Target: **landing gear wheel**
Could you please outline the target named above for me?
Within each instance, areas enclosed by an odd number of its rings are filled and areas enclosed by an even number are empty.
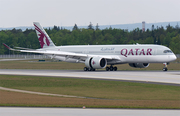
[[[92,69],[90,68],[88,68],[88,71],[92,71]]]
[[[113,71],[114,67],[113,69],[113,66],[110,66],[110,71]]]
[[[163,67],[163,71],[167,71],[168,70],[166,66],[164,69]]]
[[[89,69],[86,67],[84,67],[84,71],[87,71]]]
[[[92,68],[88,68],[88,71],[95,71],[97,69]]]
[[[111,69],[108,67],[106,67],[106,71],[109,71]]]
[[[110,67],[106,67],[106,71],[117,71],[117,67],[113,67],[112,64]]]
[[[117,71],[117,67],[114,67],[114,71]]]
[[[167,71],[168,69],[167,68],[167,64],[169,63],[163,63],[164,65],[163,71]]]

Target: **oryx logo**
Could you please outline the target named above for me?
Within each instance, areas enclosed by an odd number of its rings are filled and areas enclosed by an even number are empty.
[[[92,63],[93,65],[96,64],[94,60]]]
[[[38,34],[39,38],[38,37],[41,47],[42,49],[44,45],[44,44],[48,46],[50,45],[50,43],[48,39],[48,38],[41,29],[39,29],[34,23],[35,29],[41,34]]]

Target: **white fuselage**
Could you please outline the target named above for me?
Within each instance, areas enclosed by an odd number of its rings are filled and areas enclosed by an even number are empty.
[[[117,56],[119,60],[114,61],[108,60],[108,64],[112,64],[131,63],[161,63],[170,62],[176,60],[176,57],[173,52],[163,52],[166,50],[170,51],[170,49],[164,46],[160,45],[136,44],[138,45],[87,45],[69,46],[57,46],[54,48],[49,48],[46,50],[58,51],[62,51],[76,53],[87,54],[92,56],[95,55],[99,55],[100,57],[105,56],[113,56],[117,58]],[[53,58],[64,61],[71,62],[79,62],[77,59],[69,58],[58,56],[54,56]],[[51,54],[50,56],[52,56]]]

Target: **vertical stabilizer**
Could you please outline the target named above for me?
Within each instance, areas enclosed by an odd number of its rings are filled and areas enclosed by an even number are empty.
[[[45,31],[40,24],[41,23],[35,22],[33,23],[38,37],[41,47],[41,48],[54,47],[56,46],[54,44],[48,35]]]

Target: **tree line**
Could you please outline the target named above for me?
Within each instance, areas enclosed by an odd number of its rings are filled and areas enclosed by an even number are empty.
[[[57,46],[66,45],[101,45],[106,44],[104,45],[111,44],[137,44],[135,43],[144,44],[156,44],[163,45],[168,47],[176,54],[180,54],[180,28],[178,24],[174,27],[173,28],[170,24],[165,27],[167,28],[161,27],[157,27],[155,28],[152,24],[152,29],[148,29],[143,32],[142,29],[137,28],[131,31],[130,31],[123,29],[114,29],[110,27],[105,29],[100,30],[98,24],[97,25],[93,27],[92,23],[90,23],[85,30],[85,28],[78,28],[77,24],[75,24],[72,30],[68,30],[58,26],[53,26],[55,27],[46,29],[45,30],[48,34],[52,40]],[[40,45],[36,34],[34,29],[25,29],[27,30],[23,31],[20,29],[15,29],[15,28],[11,30],[1,30],[0,33],[0,55],[12,53],[6,48],[2,45],[2,43],[6,43],[8,45],[13,48],[18,46],[19,47],[29,48],[34,49],[40,48]],[[16,52],[16,54],[21,54],[18,52]]]

